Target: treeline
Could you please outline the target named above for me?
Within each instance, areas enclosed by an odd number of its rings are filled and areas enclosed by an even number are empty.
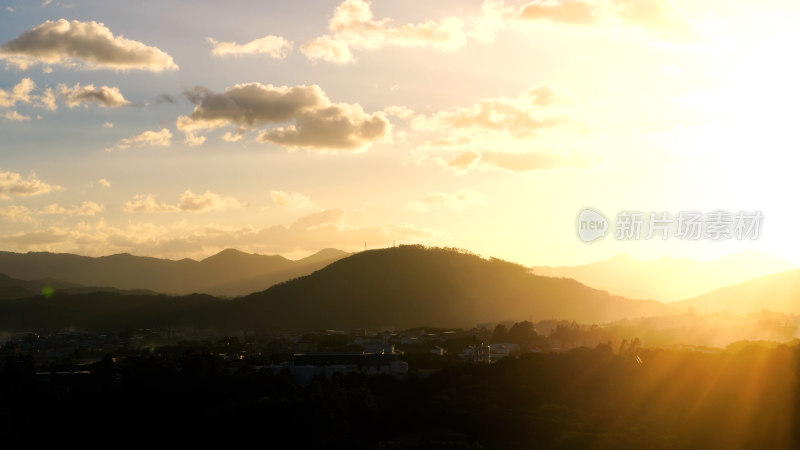
[[[147,352],[115,362],[110,356],[92,366],[87,374],[36,376],[34,360],[24,355],[6,356],[0,374],[0,432],[8,445],[42,444],[44,439],[63,443],[73,439],[96,444],[161,444],[229,446],[255,439],[267,447],[288,443],[300,448],[443,448],[448,449],[537,448],[691,449],[696,448],[799,448],[798,391],[800,387],[800,345],[769,347],[741,342],[729,350],[712,353],[681,350],[646,349],[618,354],[605,344],[558,353],[527,353],[488,365],[452,364],[425,378],[368,377],[356,374],[316,380],[308,386],[297,385],[288,373],[273,374],[252,364],[229,365],[205,348],[173,348],[160,354]]]

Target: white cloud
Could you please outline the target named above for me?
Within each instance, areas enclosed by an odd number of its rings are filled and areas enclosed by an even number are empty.
[[[297,210],[306,209],[314,206],[309,197],[300,193],[292,192],[276,191],[274,190],[270,192],[271,198],[276,205],[282,208],[285,208]]]
[[[485,203],[483,195],[468,191],[463,190],[452,193],[432,193],[425,196],[423,200],[416,200],[410,201],[404,206],[404,210],[419,212],[425,212],[436,209],[449,209],[460,210],[469,206],[482,205]]]
[[[390,137],[390,124],[382,112],[367,114],[358,104],[332,103],[319,86],[278,86],[249,83],[236,85],[220,95],[200,88],[186,95],[198,103],[191,115],[178,117],[176,127],[185,132],[187,141],[197,141],[204,138],[195,134],[201,130],[235,126],[240,135],[244,130],[266,125],[287,124],[260,130],[259,141],[270,142],[290,147],[325,150],[358,150]]]
[[[105,178],[102,178],[98,180],[98,184],[99,184],[104,187],[108,188],[111,187],[111,183]]]
[[[240,45],[234,42],[220,42],[210,37],[206,40],[215,46],[212,52],[215,56],[221,56],[232,55],[236,56],[258,54],[266,54],[273,58],[279,59],[283,59],[287,57],[291,51],[293,44],[282,37],[271,35],[266,36]]]
[[[559,97],[553,89],[547,86],[537,86],[529,89],[515,98],[500,97],[481,100],[473,106],[464,108],[455,108],[439,112],[431,117],[419,116],[413,120],[415,127],[424,129],[451,128],[458,130],[476,130],[500,133],[519,138],[525,138],[533,136],[543,130],[549,129],[570,121],[563,109],[559,107]]]
[[[177,204],[173,205],[157,200],[153,194],[140,194],[136,195],[130,200],[124,203],[123,210],[128,213],[152,213],[186,211],[193,212],[203,212],[217,210],[222,210],[242,207],[245,205],[233,197],[226,196],[224,197],[208,191],[202,194],[194,194],[191,190],[187,190],[181,194]]]
[[[132,200],[125,202],[122,209],[127,213],[138,213],[142,212],[146,213],[161,212],[171,212],[178,211],[177,206],[172,205],[159,201],[151,194],[139,194],[134,196]]]
[[[117,149],[127,149],[132,147],[149,146],[159,146],[163,147],[168,146],[171,144],[172,133],[166,128],[159,131],[146,131],[138,135],[120,140],[115,147]],[[113,147],[106,150],[109,151],[113,150]]]
[[[73,87],[69,87],[63,84],[59,85],[59,93],[68,107],[72,108],[83,104],[96,103],[100,106],[108,108],[118,108],[126,105],[129,103],[122,95],[117,87],[102,86],[97,88],[91,84],[82,86],[77,82]]]
[[[35,83],[29,78],[24,78],[9,91],[0,89],[0,107],[12,107],[19,103],[31,103],[31,93],[35,88]]]
[[[78,206],[69,208],[65,208],[55,203],[46,206],[36,211],[36,214],[41,215],[52,215],[75,216],[94,216],[99,212],[103,211],[104,207],[102,204],[90,201],[85,201]]]
[[[344,40],[336,39],[326,35],[318,37],[306,43],[301,46],[301,51],[309,60],[314,61],[320,60],[339,64],[343,64],[353,62],[354,58],[348,44]]]
[[[198,212],[216,210],[222,210],[232,208],[238,208],[244,205],[232,197],[223,197],[208,191],[202,194],[193,194],[190,190],[186,190],[181,196],[179,201],[178,208],[183,211],[196,211]]]
[[[35,174],[31,174],[26,180],[20,174],[8,171],[0,171],[0,199],[7,199],[11,197],[33,196],[43,194],[55,190],[60,190],[61,186],[51,185],[38,179]]]
[[[24,115],[19,114],[17,111],[13,110],[6,110],[3,116],[6,119],[14,121],[26,121],[31,119],[30,116]]]
[[[158,72],[165,70],[174,70],[178,68],[171,56],[157,48],[120,36],[116,36],[102,23],[94,22],[68,21],[64,18],[56,21],[49,20],[23,33],[15,39],[6,42],[0,45],[0,58],[23,69],[35,63],[58,64],[69,66],[79,65],[91,69],[113,69],[117,70],[136,69]]]
[[[105,122],[103,125],[104,128],[113,128],[114,126],[115,125],[111,122]]]
[[[415,24],[395,25],[392,18],[374,19],[370,3],[363,0],[346,0],[335,9],[328,28],[332,34],[316,38],[301,47],[301,51],[312,61],[322,60],[341,64],[354,61],[349,47],[373,50],[389,45],[401,47],[424,47],[442,50],[457,50],[466,44],[465,24],[462,19],[455,17],[447,17],[438,22],[431,21]]]
[[[34,222],[31,210],[26,207],[18,205],[12,205],[4,207],[0,207],[0,217],[12,222],[25,223],[30,223]]]

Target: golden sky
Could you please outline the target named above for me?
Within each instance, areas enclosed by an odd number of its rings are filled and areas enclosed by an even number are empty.
[[[205,257],[225,248],[300,257],[326,247],[354,250],[403,243],[452,246],[531,265],[579,264],[623,253],[646,259],[672,255],[704,260],[753,248],[800,263],[799,210],[795,205],[798,81],[799,5],[793,2],[614,0],[586,1],[315,1],[35,2],[11,0],[0,15],[0,250],[69,252],[95,256],[123,252],[176,259]],[[611,235],[619,211],[690,211],[762,211],[764,219],[759,240],[618,240]],[[586,245],[576,237],[575,218],[583,207],[594,207],[613,221],[609,236]]]

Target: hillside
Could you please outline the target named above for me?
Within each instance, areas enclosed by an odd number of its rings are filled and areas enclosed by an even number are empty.
[[[124,290],[110,287],[103,287],[83,286],[52,279],[32,280],[21,280],[9,277],[0,273],[0,300],[5,300],[26,298],[41,295],[45,287],[49,288],[53,292],[72,294],[76,294],[96,292],[106,292],[131,295],[145,295],[156,294],[156,292],[139,289]]]
[[[684,258],[671,258],[667,257],[651,260],[637,260],[623,254],[604,260],[584,265],[555,267],[537,266],[532,269],[537,275],[572,278],[584,284],[630,298],[639,299],[652,299],[668,302],[682,300],[702,294],[718,288],[742,282],[752,278],[782,272],[796,267],[788,261],[755,251],[746,251],[707,262],[697,261]]]
[[[178,261],[121,254],[94,258],[69,254],[0,252],[0,273],[22,280],[57,279],[67,283],[89,286],[106,286],[124,290],[143,289],[171,294],[205,293],[220,296],[239,296],[263,290],[274,284],[307,274],[349,254],[335,249],[326,249],[308,257],[295,261],[276,255],[256,255],[229,249],[200,261],[185,259]]]
[[[775,312],[783,312],[793,314],[800,314],[800,268],[780,273],[757,278],[738,284],[721,288],[693,298],[678,302],[671,303],[670,305],[684,309],[692,307],[699,313],[712,313],[718,311],[729,311],[735,313],[759,312],[765,309]]]
[[[248,324],[249,328],[262,325],[296,327],[408,327],[424,325],[458,327],[471,327],[477,323],[511,319],[541,320],[554,318],[599,323],[623,318],[666,314],[675,311],[666,305],[652,301],[634,301],[591,288],[570,279],[552,278],[532,275],[525,267],[496,259],[488,260],[472,255],[441,249],[427,249],[416,246],[401,247],[362,252],[336,262],[310,275],[278,285],[236,301],[225,320],[230,324]]]
[[[551,278],[533,275],[523,266],[443,249],[428,249],[416,246],[401,247],[362,252],[340,260],[312,274],[273,286],[265,291],[228,301],[206,296],[171,297],[163,296],[124,296],[113,294],[57,295],[53,300],[36,299],[0,301],[0,328],[35,327],[40,323],[50,326],[119,326],[136,327],[159,326],[187,326],[228,330],[299,329],[408,328],[416,326],[472,327],[479,323],[511,319],[522,320],[563,319],[591,323],[602,323],[621,319],[675,313],[673,308],[655,301],[634,301],[591,288],[569,279]]]

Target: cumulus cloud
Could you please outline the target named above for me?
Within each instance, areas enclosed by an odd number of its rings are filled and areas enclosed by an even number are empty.
[[[660,32],[664,37],[683,38],[693,35],[692,25],[684,15],[671,0],[535,0],[520,7],[514,18],[521,21],[547,21],[577,25],[590,26],[601,24],[619,24],[636,26]]]
[[[16,205],[11,205],[4,207],[0,207],[0,217],[8,221],[22,223],[30,223],[34,222],[34,218],[30,209],[24,206]]]
[[[473,106],[464,108],[455,108],[439,112],[430,117],[417,116],[413,121],[415,127],[421,129],[454,128],[458,130],[481,130],[502,133],[518,138],[528,138],[543,130],[549,129],[569,121],[569,117],[558,107],[559,97],[552,88],[545,86],[538,86],[529,89],[515,98],[493,98],[481,100]]]
[[[13,107],[18,103],[31,103],[31,93],[36,87],[34,82],[29,78],[23,78],[19,83],[9,90],[4,90],[0,89],[0,107]]]
[[[313,205],[309,197],[300,193],[279,191],[274,190],[270,192],[271,198],[276,205],[282,208],[292,209],[297,210],[311,208]]]
[[[272,124],[273,128],[261,129],[258,140],[292,147],[325,150],[357,150],[388,137],[390,133],[390,124],[382,112],[367,114],[358,104],[332,103],[319,86],[278,86],[249,83],[236,85],[219,95],[201,87],[187,93],[187,97],[197,103],[191,115],[178,117],[176,127],[185,133],[187,140],[197,141],[205,138],[197,135],[198,131],[230,126],[235,126],[239,131]]]
[[[134,40],[127,39],[122,36],[116,36],[102,23],[94,22],[68,21],[64,18],[56,21],[49,20],[0,45],[0,58],[24,70],[34,63],[57,64],[68,66],[80,66],[91,69],[112,69],[119,70],[136,69],[156,72],[178,69],[171,56],[159,49]]]
[[[203,212],[217,210],[223,210],[245,206],[236,199],[232,197],[224,197],[208,191],[202,194],[194,194],[191,190],[187,190],[181,194],[177,204],[173,205],[157,200],[153,194],[140,194],[136,195],[130,200],[124,203],[123,210],[128,213],[152,213],[186,211],[195,212]]]
[[[242,207],[243,206],[239,201],[232,197],[223,197],[208,191],[202,194],[193,194],[190,190],[186,190],[181,196],[178,204],[178,208],[183,211],[195,211],[199,212],[204,211],[219,210]]]
[[[207,41],[211,43],[214,47],[212,51],[212,55],[219,56],[234,55],[234,56],[258,54],[266,54],[273,58],[279,59],[283,59],[287,57],[291,51],[293,44],[282,37],[271,35],[266,36],[243,44],[238,44],[234,42],[221,42],[209,37]]]
[[[403,209],[408,211],[425,212],[436,209],[452,209],[459,210],[469,206],[484,204],[484,199],[482,195],[468,191],[463,190],[453,193],[432,193],[425,196],[423,200],[416,200],[410,201],[405,205]]]
[[[159,201],[151,194],[137,194],[130,200],[125,202],[122,209],[127,213],[143,213],[166,212],[171,212],[178,211],[178,207]]]
[[[91,84],[82,86],[77,82],[73,87],[69,87],[63,84],[59,85],[59,92],[66,105],[71,108],[81,105],[85,105],[89,103],[95,103],[102,107],[111,108],[118,108],[126,105],[129,103],[122,95],[117,87],[102,86],[97,88]]]
[[[23,78],[19,83],[7,90],[0,89],[0,108],[11,108],[21,104],[27,104],[39,108],[44,108],[52,111],[58,109],[55,100],[55,96],[51,88],[42,89],[38,89],[35,83],[29,78]],[[7,110],[3,115],[6,119],[19,121],[24,120],[30,120],[29,116],[23,115],[14,110]]]
[[[146,131],[138,135],[128,138],[121,139],[115,146],[116,149],[128,149],[132,147],[149,146],[159,146],[163,147],[171,145],[172,134],[166,127],[161,130],[159,131]],[[112,151],[114,148],[108,148],[107,151]]]
[[[24,115],[21,114],[14,110],[8,110],[4,112],[3,117],[8,120],[17,121],[26,121],[31,119],[30,116]]]
[[[102,178],[98,180],[98,184],[99,184],[104,187],[109,188],[111,187],[111,183],[106,178]]]
[[[560,153],[541,151],[518,152],[496,151],[484,151],[480,152],[466,151],[445,162],[447,166],[458,171],[463,172],[475,167],[498,169],[514,172],[524,172],[562,168],[586,168],[592,165],[591,159],[585,155],[569,153],[564,154]]]
[[[68,208],[63,207],[55,203],[46,206],[36,211],[36,214],[43,215],[54,215],[77,216],[93,216],[104,210],[104,205],[91,201],[86,201],[81,203],[81,205]]]
[[[300,49],[303,54],[310,60],[315,62],[320,60],[339,64],[343,64],[353,62],[354,58],[348,44],[343,40],[333,38],[329,36],[320,36],[302,45]]]
[[[466,42],[465,24],[461,18],[449,17],[437,22],[432,21],[416,24],[395,25],[392,18],[374,19],[369,2],[362,0],[344,0],[335,10],[329,22],[329,29],[332,35],[320,36],[301,47],[301,51],[312,61],[321,60],[339,63],[345,63],[353,60],[349,47],[364,49],[375,49],[388,45],[403,47],[425,47],[443,50],[453,50],[463,47]]]
[[[585,25],[594,23],[597,19],[596,7],[588,3],[578,0],[557,1],[551,0],[536,0],[521,7],[519,11],[519,18],[526,20],[548,20],[556,22],[560,22]]]
[[[92,223],[82,221],[74,226],[52,226],[38,230],[0,235],[0,247],[16,251],[36,251],[69,252],[96,256],[124,252],[177,259],[187,257],[202,258],[231,247],[254,253],[277,253],[317,251],[321,248],[333,247],[351,250],[362,248],[365,241],[371,246],[391,245],[393,240],[417,242],[435,235],[432,231],[403,224],[355,225],[348,223],[345,209],[334,208],[305,216],[288,225],[275,225],[260,229],[251,226],[233,227],[210,224],[199,226],[179,222],[169,226],[130,222],[124,227],[111,227],[102,219]]]
[[[30,174],[26,180],[20,174],[8,171],[0,171],[0,199],[6,199],[13,197],[33,196],[47,193],[54,190],[61,190],[60,186],[49,184],[37,178],[35,174]]]

